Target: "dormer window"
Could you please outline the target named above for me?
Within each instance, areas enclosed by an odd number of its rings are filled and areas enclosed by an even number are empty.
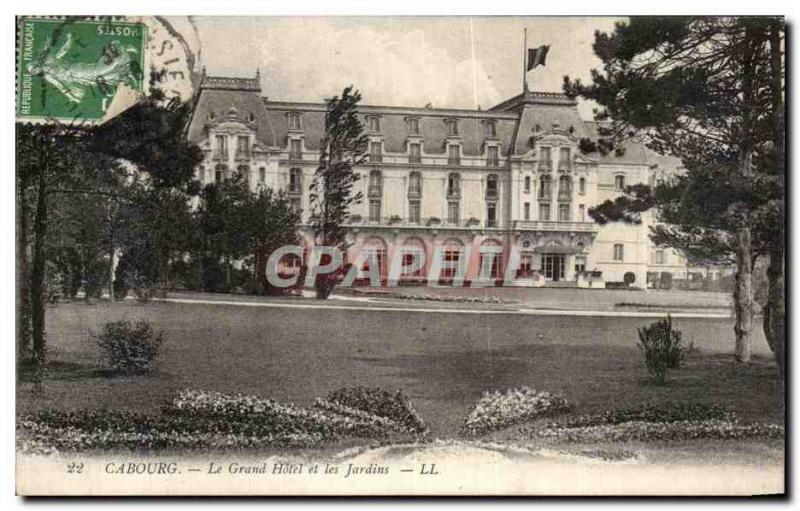
[[[369,132],[374,133],[379,133],[381,130],[380,116],[369,116],[367,118],[368,122],[368,126]]]
[[[498,176],[495,174],[491,174],[487,176],[486,189],[486,199],[497,199],[498,195]]]
[[[294,130],[298,131],[301,130],[301,123],[300,114],[296,112],[291,112],[287,114],[289,127],[289,130]]]
[[[228,155],[227,136],[223,135],[215,135],[216,145],[216,154],[218,159],[227,159]]]
[[[447,132],[447,136],[451,137],[458,136],[458,123],[456,119],[447,119],[443,122],[445,122]]]
[[[291,139],[290,142],[289,159],[294,160],[302,160],[302,140],[298,139]]]
[[[419,135],[419,118],[407,118],[406,120],[407,124],[408,134],[411,135]]]
[[[496,121],[490,120],[484,122],[485,132],[485,138],[496,138]]]
[[[254,113],[250,112],[248,114],[248,120],[250,123],[254,123],[256,121],[256,117]]]
[[[250,158],[250,143],[249,136],[245,135],[240,135],[235,139],[237,140],[236,151],[235,155],[237,159],[245,159]]]
[[[541,147],[539,151],[539,159],[538,166],[540,170],[548,171],[552,168],[551,149],[550,147]]]
[[[216,115],[214,111],[210,111],[208,114],[208,120],[214,120],[216,117]]]

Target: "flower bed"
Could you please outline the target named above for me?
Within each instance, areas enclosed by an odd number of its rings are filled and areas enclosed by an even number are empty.
[[[400,426],[407,431],[417,433],[427,433],[427,428],[410,401],[400,390],[393,393],[379,388],[371,388],[356,386],[343,388],[330,392],[326,400],[317,400],[321,406],[330,405],[332,410],[340,414],[353,417],[374,416],[385,418]]]
[[[784,436],[784,427],[777,425],[756,423],[752,424],[740,424],[735,413],[718,406],[693,403],[687,404],[671,404],[651,405],[645,407],[614,410],[595,415],[574,417],[558,422],[552,422],[539,428],[521,430],[522,434],[530,437],[568,442],[602,442],[709,439],[780,438]]]
[[[22,450],[45,451],[76,451],[98,449],[154,450],[174,448],[189,449],[248,449],[268,447],[312,446],[319,443],[348,437],[383,438],[391,434],[414,434],[418,431],[392,419],[327,401],[319,400],[314,408],[303,408],[255,396],[190,390],[183,390],[165,406],[161,415],[146,415],[127,412],[107,411],[45,411],[17,420]]]
[[[679,441],[697,439],[734,439],[757,438],[783,438],[784,428],[778,425],[754,423],[745,425],[723,420],[651,422],[636,421],[614,424],[568,428],[549,427],[528,432],[530,437],[567,442],[610,442],[633,441]]]
[[[568,412],[571,408],[564,396],[542,391],[537,391],[528,387],[522,387],[517,389],[510,389],[503,393],[498,391],[484,393],[460,429],[460,433],[465,436],[484,434],[489,432],[549,415]]]

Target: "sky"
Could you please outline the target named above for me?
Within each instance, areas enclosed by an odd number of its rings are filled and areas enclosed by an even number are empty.
[[[251,77],[260,69],[263,94],[273,100],[316,102],[339,93],[347,84],[353,84],[362,92],[364,104],[394,106],[422,107],[429,103],[438,108],[488,108],[522,91],[523,30],[527,29],[528,48],[550,45],[546,66],[528,72],[529,89],[539,91],[560,92],[564,74],[587,80],[591,69],[601,67],[591,48],[595,30],[609,32],[619,18],[587,17],[460,17],[193,17],[202,62],[211,76]],[[581,104],[581,116],[591,118],[591,104]]]

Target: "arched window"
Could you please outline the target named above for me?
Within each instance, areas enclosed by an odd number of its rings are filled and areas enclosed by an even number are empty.
[[[380,238],[371,238],[365,241],[362,247],[362,253],[364,257],[364,264],[362,267],[362,271],[367,272],[370,268],[371,263],[376,262],[380,276],[385,275],[386,265],[386,243]]]
[[[290,168],[289,177],[289,193],[302,193],[302,174],[301,169],[297,167]]]
[[[370,171],[368,189],[368,195],[371,197],[380,197],[382,194],[382,175],[380,170],[374,169]]]
[[[486,276],[486,270],[484,270],[484,260],[489,257],[491,257],[491,265],[488,276],[492,279],[497,279],[501,278],[501,260],[502,254],[493,252],[491,254],[481,251],[479,259],[479,275],[482,277]],[[501,243],[495,240],[490,240],[483,241],[482,246],[501,247]]]
[[[549,175],[544,175],[540,177],[539,198],[541,200],[549,200],[551,197],[551,179]]]
[[[529,176],[525,176],[524,181],[524,192],[526,193],[530,193],[531,189],[531,177]]]
[[[402,264],[406,273],[402,276],[421,277],[425,275],[425,257],[426,249],[424,241],[418,238],[407,238],[400,249],[402,256]],[[413,271],[408,271],[413,267]]]
[[[447,279],[451,279],[455,277],[457,273],[457,269],[463,264],[462,257],[463,245],[458,239],[449,239],[443,245],[443,261],[441,273],[441,277]]]
[[[488,120],[484,122],[485,128],[485,136],[488,138],[495,138],[496,136],[496,122],[493,120]]]
[[[491,199],[496,199],[498,196],[498,176],[495,174],[491,174],[487,176],[486,189],[486,198]]]

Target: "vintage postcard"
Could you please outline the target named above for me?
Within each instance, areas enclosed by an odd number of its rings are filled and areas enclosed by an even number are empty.
[[[555,496],[643,495],[780,496],[786,494],[785,331],[785,29],[783,17],[418,17],[50,16],[16,17],[16,492],[24,496],[120,495]]]

